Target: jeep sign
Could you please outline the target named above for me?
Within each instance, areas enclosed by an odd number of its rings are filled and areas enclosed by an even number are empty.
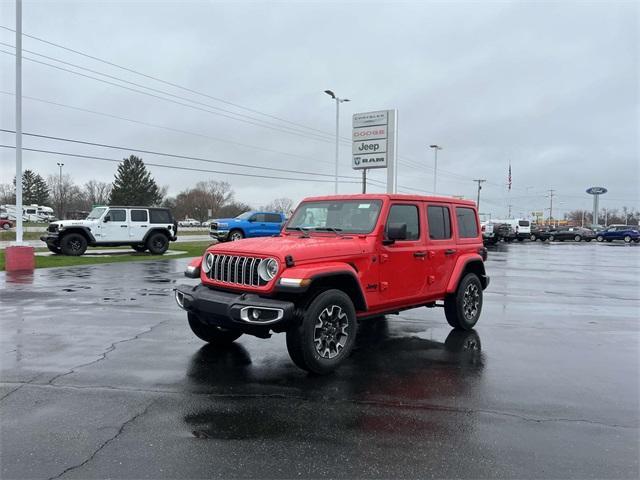
[[[390,110],[353,114],[352,147],[352,169],[386,168],[392,165],[395,149],[395,134],[396,110]],[[388,190],[393,192],[391,185],[388,180]],[[393,176],[395,172],[391,171],[388,176]]]

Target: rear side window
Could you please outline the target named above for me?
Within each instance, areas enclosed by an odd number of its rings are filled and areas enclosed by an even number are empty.
[[[266,214],[262,213],[257,213],[252,216],[250,220],[254,222],[265,222],[267,221]]]
[[[530,222],[525,220],[521,220],[518,222],[519,226],[524,227],[528,227],[530,226]]]
[[[413,205],[392,205],[390,211],[387,222],[387,226],[394,223],[405,223],[407,226],[407,240],[416,240],[420,237],[419,220],[419,214],[417,206]]]
[[[449,208],[444,206],[434,206],[432,205],[427,207],[429,233],[430,239],[436,240],[447,239],[451,238],[451,229]]]
[[[147,222],[148,220],[147,210],[131,210],[131,221],[134,222]]]
[[[172,220],[170,212],[167,210],[149,210],[150,218],[150,223],[159,224],[171,224]]]
[[[123,210],[117,209],[115,210],[110,210],[108,214],[110,217],[110,221],[113,222],[126,222],[126,210]]]
[[[470,208],[456,207],[456,211],[458,227],[459,231],[458,234],[460,238],[476,238],[478,235],[478,227],[475,212],[474,210]]]
[[[280,215],[276,214],[266,214],[266,222],[275,223],[279,223],[282,221]]]

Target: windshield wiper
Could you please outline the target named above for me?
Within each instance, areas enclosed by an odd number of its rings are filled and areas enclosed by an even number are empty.
[[[330,231],[336,233],[337,235],[341,235],[342,229],[333,227],[315,227],[314,230],[319,231]]]
[[[308,238],[310,236],[309,233],[311,227],[287,227],[286,230],[296,230],[302,232],[304,238]]]

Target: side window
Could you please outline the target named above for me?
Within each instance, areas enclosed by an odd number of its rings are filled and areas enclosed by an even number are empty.
[[[122,209],[123,210],[117,209],[111,209],[113,210],[109,210],[110,221],[113,222],[126,222],[126,210]]]
[[[134,222],[147,222],[148,220],[147,210],[131,210],[131,221]]]
[[[266,214],[266,221],[272,223],[281,223],[282,220],[281,219],[280,215],[274,214]]]
[[[172,223],[171,215],[168,210],[154,210],[149,210],[150,218],[150,222],[155,224],[158,223]]]
[[[266,214],[262,213],[257,213],[252,216],[251,219],[254,222],[266,222]]]
[[[478,235],[478,227],[474,210],[470,208],[456,207],[456,211],[458,227],[459,231],[458,234],[460,238],[476,238]]]
[[[427,209],[427,217],[430,239],[437,240],[447,239],[451,238],[451,229],[449,208],[444,206],[438,206],[430,205]]]
[[[392,205],[388,217],[386,225],[387,227],[391,224],[396,223],[405,223],[407,226],[407,240],[416,240],[420,237],[419,220],[419,214],[418,207],[414,205]]]

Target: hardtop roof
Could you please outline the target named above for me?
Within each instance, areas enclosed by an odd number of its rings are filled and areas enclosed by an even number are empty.
[[[475,207],[476,205],[474,201],[445,196],[430,196],[407,194],[352,194],[348,195],[337,195],[321,196],[307,197],[302,201],[318,201],[341,200],[387,200],[414,201],[442,203],[450,203],[459,205]]]

